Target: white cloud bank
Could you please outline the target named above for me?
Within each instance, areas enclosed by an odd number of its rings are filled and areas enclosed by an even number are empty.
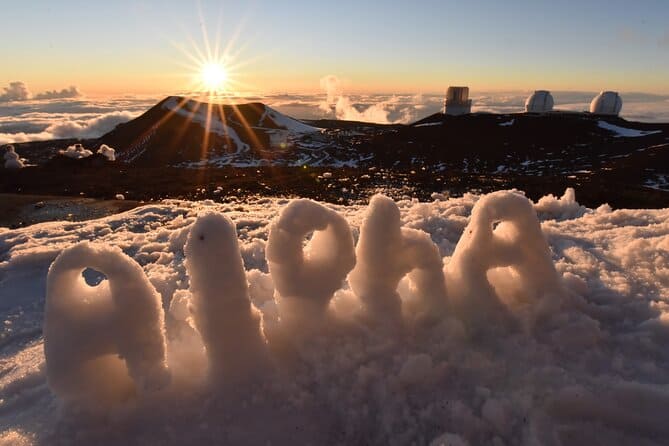
[[[57,120],[49,125],[42,131],[35,133],[20,132],[16,133],[0,133],[0,144],[57,139],[76,138],[95,138],[101,136],[115,128],[118,124],[126,122],[137,116],[137,113],[126,111],[116,111],[102,114],[89,118],[80,118],[75,115],[70,115],[63,119]]]
[[[45,100],[58,99],[75,98],[81,96],[81,92],[74,85],[60,90],[55,90],[47,91],[33,95],[30,92],[26,84],[20,81],[10,82],[9,87],[3,87],[4,93],[0,94],[0,102],[12,102],[27,101],[32,99],[37,100]]]
[[[575,444],[664,445],[669,434],[665,416],[669,411],[669,210],[584,209],[576,203],[573,191],[532,204],[513,190],[423,203],[375,198],[372,205],[338,206],[264,198],[228,203],[170,201],[146,205],[122,214],[85,222],[50,222],[14,230],[0,230],[0,315],[2,319],[3,373],[0,377],[0,442],[11,444],[79,443],[84,444],[344,444],[571,445]],[[306,306],[315,299],[319,312],[309,334],[285,325],[286,310],[278,302],[290,294]],[[121,382],[128,393],[98,414],[60,402],[95,393]],[[344,219],[358,245],[356,264],[351,270],[349,234],[331,229]],[[255,363],[256,380],[240,382],[237,374]],[[321,239],[304,245],[312,229]],[[387,331],[377,322],[393,314]],[[214,362],[217,381],[204,372]],[[439,302],[446,305],[438,311],[423,312]],[[351,271],[331,293],[342,271]],[[426,301],[424,290],[441,290]],[[84,282],[104,274],[101,284]],[[278,283],[290,276],[302,283]],[[84,369],[88,357],[98,369]],[[42,309],[47,294],[46,326]],[[102,386],[86,387],[105,378]]]
[[[19,82],[4,88],[4,96],[23,99],[10,102],[0,101],[0,144],[59,138],[96,138],[111,130],[119,123],[132,119],[156,104],[163,97],[136,97],[132,96],[105,98],[64,97],[77,92],[76,88],[42,93],[46,97],[54,98],[38,100],[31,96],[23,84]],[[330,74],[321,79],[322,94],[272,94],[264,96],[235,97],[235,103],[257,101],[263,102],[284,114],[299,119],[340,119],[382,123],[409,123],[440,111],[443,103],[443,94],[349,94],[344,92],[342,80]],[[669,122],[669,96],[623,92],[622,118],[646,122]],[[531,92],[482,92],[472,91],[473,112],[517,113],[524,111],[524,101]],[[596,92],[581,92],[553,91],[556,109],[580,111],[587,110]]]

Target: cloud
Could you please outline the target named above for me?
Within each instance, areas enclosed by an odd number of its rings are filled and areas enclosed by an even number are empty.
[[[19,133],[0,133],[0,144],[43,140],[73,138],[97,138],[112,130],[119,124],[133,119],[137,114],[132,112],[124,111],[119,111],[99,115],[93,118],[83,119],[72,118],[54,122],[47,127],[42,131],[35,133],[17,132]]]
[[[416,119],[416,110],[412,104],[406,104],[397,96],[392,96],[386,99],[364,103],[355,103],[349,96],[345,95],[341,81],[334,75],[327,75],[320,79],[320,85],[327,97],[319,103],[319,109],[328,114],[333,113],[337,119],[378,123],[384,124],[397,123],[407,123]],[[370,100],[373,96],[365,99]]]
[[[4,143],[46,140],[57,138],[93,138],[98,137],[114,128],[118,124],[133,118],[139,115],[158,102],[161,98],[145,96],[103,98],[91,99],[82,97],[44,100],[29,100],[0,103],[0,144]]]
[[[81,92],[74,86],[60,90],[51,90],[33,95],[30,92],[26,84],[21,81],[10,82],[9,87],[3,87],[4,93],[0,95],[0,102],[17,102],[33,100],[47,100],[73,98],[81,96]]]
[[[41,100],[60,99],[71,98],[75,98],[81,96],[81,92],[74,86],[70,86],[69,88],[65,88],[59,91],[55,90],[48,91],[41,93],[36,94],[33,99]]]
[[[320,79],[319,81],[321,89],[325,91],[326,95],[326,99],[319,104],[319,109],[320,108],[325,112],[330,112],[332,105],[336,103],[339,98],[343,93],[343,89],[340,80],[336,76],[332,75],[327,75]]]
[[[23,101],[30,99],[30,93],[25,83],[18,81],[15,82],[11,82],[8,87],[3,87],[4,93],[0,95],[0,102]]]
[[[101,115],[95,118],[84,120],[73,120],[55,124],[46,129],[57,138],[92,138],[100,136],[114,129],[119,124],[133,119],[136,115],[132,113],[123,111],[119,111]]]

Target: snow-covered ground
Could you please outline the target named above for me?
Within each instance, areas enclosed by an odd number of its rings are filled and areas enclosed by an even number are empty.
[[[598,121],[598,126],[603,129],[608,130],[614,133],[616,137],[626,137],[630,138],[635,137],[640,137],[654,134],[661,133],[661,131],[644,131],[633,129],[626,128],[605,122],[606,121]]]
[[[0,412],[0,444],[238,444],[631,445],[663,445],[669,440],[669,210],[611,210],[606,204],[593,211],[579,205],[570,189],[562,198],[545,197],[533,205],[517,194],[505,192],[449,199],[437,194],[433,202],[393,201],[377,196],[370,206],[325,206],[310,201],[261,198],[229,203],[168,201],[88,222],[50,222],[15,230],[0,229]]]

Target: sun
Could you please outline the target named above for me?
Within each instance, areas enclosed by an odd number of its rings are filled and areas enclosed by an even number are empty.
[[[224,91],[226,87],[226,83],[228,79],[228,72],[224,64],[220,62],[205,62],[200,69],[200,79],[205,91],[216,93]]]
[[[170,41],[171,45],[184,57],[174,61],[176,65],[182,66],[183,70],[178,76],[183,78],[184,82],[179,89],[180,95],[199,98],[214,103],[233,100],[245,92],[253,91],[254,87],[245,83],[245,76],[242,69],[252,63],[254,59],[242,59],[242,54],[247,45],[237,45],[237,40],[240,35],[245,35],[239,27],[224,39],[221,36],[221,25],[220,18],[213,40],[207,30],[206,21],[201,11],[199,11],[202,38],[200,43],[192,35],[187,35],[183,38]]]

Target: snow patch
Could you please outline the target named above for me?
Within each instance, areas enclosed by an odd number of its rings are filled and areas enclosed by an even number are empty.
[[[13,145],[9,145],[6,149],[4,156],[4,167],[7,169],[20,169],[24,167],[27,160],[20,158]]]
[[[265,106],[266,112],[265,116],[269,116],[275,124],[293,133],[308,133],[319,132],[321,129],[305,124],[295,119],[289,117],[275,110],[268,106]],[[262,126],[264,119],[260,119],[259,125]]]
[[[59,151],[59,154],[66,157],[74,159],[81,159],[89,157],[93,155],[92,151],[87,149],[81,144],[78,143],[73,145],[68,146],[67,149]]]
[[[500,123],[497,125],[504,127],[512,126],[515,122],[515,118],[512,118],[511,120]]]
[[[580,204],[576,201],[574,188],[567,188],[562,196],[558,198],[551,194],[540,198],[534,206],[535,211],[544,219],[552,218],[562,220],[581,217],[587,213],[588,209]]]
[[[101,154],[103,156],[109,161],[115,161],[116,157],[114,148],[112,148],[105,144],[102,144],[98,150],[97,153]]]
[[[644,131],[622,127],[609,123],[605,121],[599,120],[598,125],[599,127],[612,132],[615,134],[614,137],[630,137],[628,138],[641,137],[661,133],[661,130],[651,131]]]
[[[426,123],[418,124],[414,125],[414,127],[423,127],[440,126],[444,124],[441,122],[428,122],[430,123]]]

